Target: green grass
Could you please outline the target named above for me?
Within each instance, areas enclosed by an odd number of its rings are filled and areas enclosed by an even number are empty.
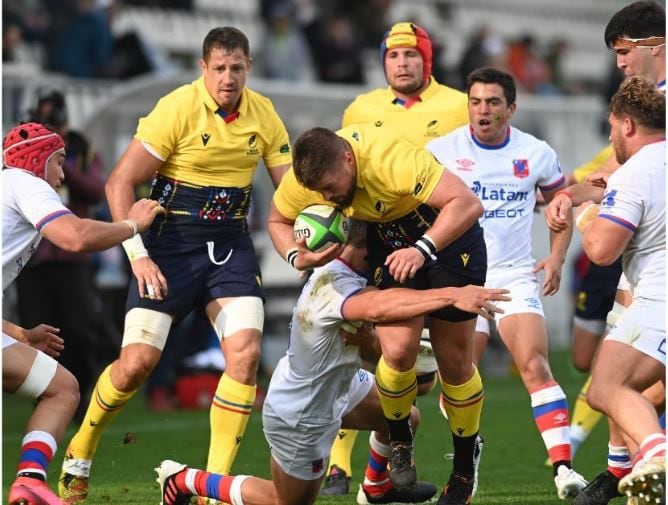
[[[153,469],[162,459],[169,458],[195,466],[204,467],[208,444],[208,411],[181,411],[170,413],[151,413],[146,410],[142,395],[137,395],[105,434],[95,459],[89,504],[158,504],[160,499]],[[483,505],[511,504],[540,505],[564,503],[557,498],[550,469],[544,466],[546,452],[532,418],[528,395],[517,377],[495,379],[484,377],[486,394],[481,431],[486,442],[481,465],[480,489],[473,503]],[[436,393],[419,399],[422,416],[422,424],[416,436],[416,458],[420,480],[429,480],[440,486],[444,485],[451,468],[451,463],[443,457],[452,447],[449,431],[438,410]],[[3,395],[3,502],[6,503],[8,487],[13,481],[23,427],[29,415],[30,405],[25,401]],[[269,477],[268,448],[261,429],[261,416],[254,412],[234,467],[234,472]],[[602,422],[577,455],[575,467],[590,479],[600,472],[606,463],[607,445],[607,431]],[[567,392],[571,406],[584,377],[568,367],[569,356],[564,353],[554,353],[552,359],[555,376]],[[360,434],[355,450],[353,463],[355,472],[350,496],[322,499],[317,502],[324,505],[355,503],[354,495],[365,465],[368,446],[366,434]],[[49,471],[49,481],[52,486],[56,484],[63,451],[61,446]],[[134,443],[123,443],[127,432],[137,435]],[[67,443],[72,434],[71,429],[62,445]],[[612,502],[621,505],[622,499]]]

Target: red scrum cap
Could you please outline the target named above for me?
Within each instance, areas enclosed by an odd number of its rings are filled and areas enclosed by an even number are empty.
[[[61,136],[38,123],[26,123],[14,127],[5,138],[3,144],[3,164],[5,168],[15,168],[31,172],[40,178],[46,178],[46,167],[49,159],[58,152],[64,152],[65,145]]]
[[[423,81],[425,82],[429,79],[432,69],[432,45],[428,34],[424,29],[413,23],[407,22],[401,22],[395,24],[384,36],[380,47],[381,61],[385,69],[385,57],[387,50],[399,47],[414,47],[421,54],[423,61]]]

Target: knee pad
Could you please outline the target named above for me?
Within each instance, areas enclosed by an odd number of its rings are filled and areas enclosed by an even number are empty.
[[[45,391],[55,376],[58,364],[55,360],[42,352],[38,351],[34,361],[29,372],[21,386],[17,389],[16,394],[27,397],[32,400],[37,400]]]
[[[132,308],[126,315],[122,347],[132,344],[139,343],[152,346],[162,351],[164,349],[172,322],[171,315],[148,309],[140,308]]]
[[[262,332],[264,320],[264,309],[262,299],[258,297],[243,296],[235,298],[225,304],[219,312],[213,324],[219,340],[226,338],[240,330],[249,329],[255,329]]]

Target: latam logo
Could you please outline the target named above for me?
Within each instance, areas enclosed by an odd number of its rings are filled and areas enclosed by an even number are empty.
[[[483,201],[489,200],[492,201],[527,201],[529,193],[526,191],[517,191],[507,190],[503,187],[499,188],[489,188],[481,184],[480,181],[474,181],[471,190]]]

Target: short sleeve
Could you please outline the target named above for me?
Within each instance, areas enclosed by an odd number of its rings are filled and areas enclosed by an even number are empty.
[[[176,150],[180,136],[180,130],[182,123],[180,119],[180,109],[175,101],[169,95],[160,99],[154,108],[147,116],[140,118],[135,138],[149,145],[156,154],[164,161]]]
[[[644,191],[639,181],[634,181],[632,177],[631,170],[625,170],[629,167],[622,167],[609,178],[606,191],[600,205],[599,213],[599,217],[612,221],[626,228],[635,233],[636,229],[640,222],[644,211],[644,199],[643,194],[648,194],[648,192]]]
[[[266,167],[270,169],[279,166],[291,164],[292,160],[292,155],[288,132],[277,113],[272,108],[273,118],[272,122],[274,127],[272,130],[273,135],[269,142],[263,157]]]
[[[304,187],[297,180],[293,168],[290,168],[283,177],[273,196],[274,203],[279,212],[287,219],[294,220],[303,209],[308,206],[314,204],[326,204],[327,202],[319,194]]]

